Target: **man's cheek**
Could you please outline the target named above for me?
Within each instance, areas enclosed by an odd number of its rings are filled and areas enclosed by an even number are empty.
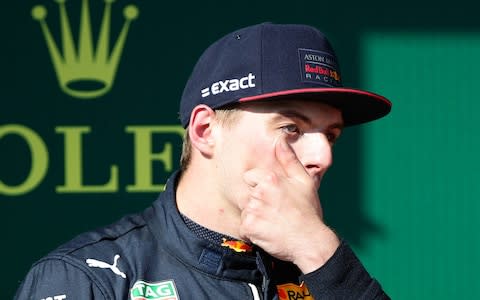
[[[276,161],[275,156],[275,138],[265,138],[259,140],[254,144],[252,146],[252,150],[249,156],[253,168],[262,168],[271,169],[273,165],[274,165]]]

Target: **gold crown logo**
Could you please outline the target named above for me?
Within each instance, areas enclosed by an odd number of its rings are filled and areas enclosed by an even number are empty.
[[[124,9],[125,22],[110,54],[109,51],[111,8],[112,4],[115,0],[105,0],[105,7],[97,44],[94,51],[89,4],[89,0],[82,0],[78,48],[75,45],[65,4],[65,0],[55,0],[59,5],[63,57],[46,23],[47,10],[42,4],[32,7],[32,17],[39,21],[61,89],[67,94],[78,98],[89,99],[98,97],[105,94],[111,89],[127,36],[131,21],[137,18],[139,13],[137,7],[133,5],[128,5]],[[90,87],[85,90],[85,86]]]

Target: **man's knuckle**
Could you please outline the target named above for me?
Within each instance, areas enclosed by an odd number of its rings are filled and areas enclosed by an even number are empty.
[[[273,172],[268,172],[270,173],[267,173],[265,178],[268,183],[271,184],[276,184],[278,182],[278,178],[277,174]]]

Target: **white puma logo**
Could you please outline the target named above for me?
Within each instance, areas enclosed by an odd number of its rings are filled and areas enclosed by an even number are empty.
[[[87,263],[89,267],[96,267],[105,269],[109,269],[114,273],[120,276],[125,279],[126,277],[125,273],[121,272],[117,266],[117,262],[120,257],[118,254],[114,256],[114,261],[113,265],[94,259],[86,259],[86,263]]]

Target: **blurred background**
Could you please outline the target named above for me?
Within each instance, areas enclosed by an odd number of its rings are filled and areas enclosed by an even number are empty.
[[[478,6],[468,1],[338,1],[175,1],[116,0],[109,7],[110,19],[104,17],[105,1],[88,0],[90,15],[81,20],[82,0],[67,0],[64,5],[66,14],[61,14],[57,0],[29,0],[4,3],[0,20],[2,69],[0,73],[0,171],[1,279],[2,293],[10,299],[32,263],[56,247],[84,231],[111,223],[125,214],[140,211],[156,199],[170,173],[178,166],[182,133],[177,116],[179,99],[192,68],[202,51],[215,40],[236,29],[265,21],[277,23],[303,23],[315,26],[328,35],[339,57],[344,85],[377,92],[392,100],[394,106],[391,115],[374,123],[346,129],[335,149],[335,163],[322,186],[320,193],[328,223],[351,244],[371,274],[378,279],[392,299],[480,299],[480,286],[476,271],[480,268],[480,188],[478,183],[480,141],[476,114],[480,107],[476,89],[480,79],[480,25]],[[98,45],[105,45],[107,57],[116,49],[117,58],[101,64],[89,64],[89,47]],[[93,43],[77,38],[87,24],[91,30]],[[80,47],[82,55],[77,61],[69,53]],[[109,31],[102,30],[102,20],[111,25]],[[79,75],[84,80],[70,81]]]

